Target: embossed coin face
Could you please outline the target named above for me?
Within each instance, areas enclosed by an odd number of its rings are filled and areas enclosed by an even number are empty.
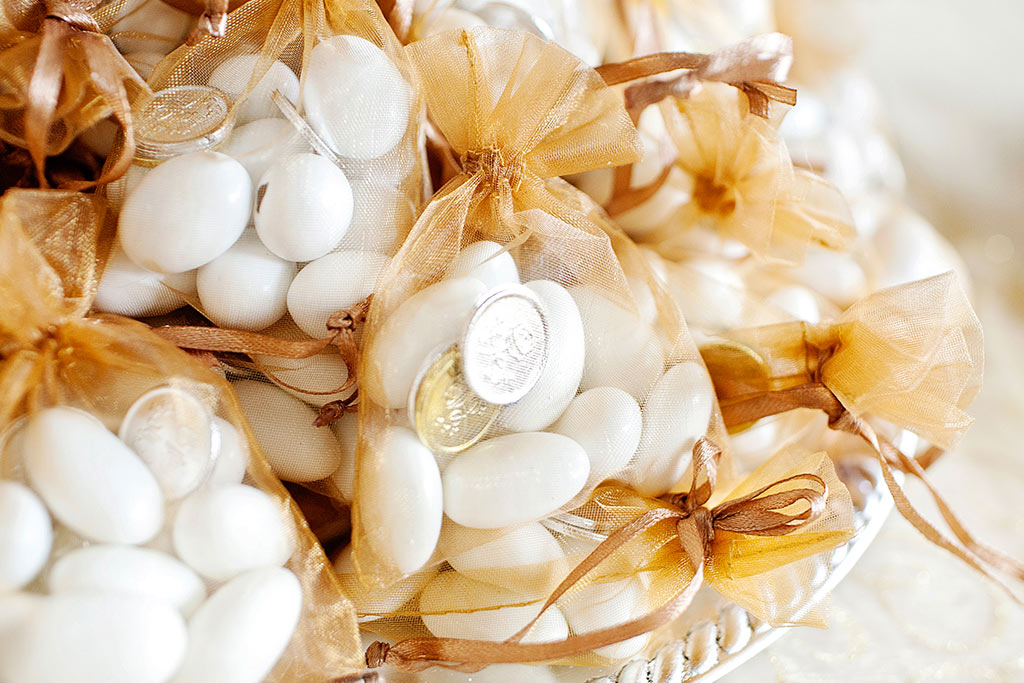
[[[465,450],[481,440],[495,420],[500,410],[500,406],[484,401],[468,386],[462,373],[459,347],[454,345],[439,354],[427,365],[414,386],[410,399],[409,412],[420,440],[435,454],[454,454]]]
[[[478,307],[468,325],[461,344],[463,373],[470,388],[482,399],[498,405],[506,405],[521,399],[539,380],[548,356],[549,342],[547,326],[539,301],[528,288],[520,286],[508,286],[493,293]]]
[[[179,86],[158,91],[149,101],[145,103],[135,117],[136,156],[142,160],[158,161],[182,154],[210,148],[226,139],[233,125],[229,112],[231,104],[226,95],[217,89],[206,86]]]
[[[147,392],[134,402],[127,412],[118,432],[119,438],[133,450],[155,475],[168,500],[177,500],[192,492],[205,480],[213,466],[213,450],[214,430],[211,413],[202,402],[186,391],[173,387],[163,387]]]

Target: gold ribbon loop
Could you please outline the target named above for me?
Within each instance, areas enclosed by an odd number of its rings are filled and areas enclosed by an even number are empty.
[[[706,577],[705,564],[711,559],[716,530],[755,536],[780,536],[789,534],[817,519],[824,511],[829,488],[819,476],[807,473],[787,477],[709,509],[705,506],[713,491],[721,450],[707,438],[701,438],[693,447],[693,477],[690,492],[672,496],[614,531],[568,574],[546,600],[534,619],[506,641],[494,642],[449,638],[416,638],[403,640],[393,645],[376,641],[366,651],[367,667],[376,668],[386,663],[404,671],[415,672],[435,665],[465,672],[474,672],[492,664],[503,663],[556,661],[588,652],[653,631],[673,621],[689,606]],[[520,642],[549,608],[615,552],[656,525],[667,520],[675,520],[676,535],[683,553],[693,572],[691,580],[660,608],[643,616],[609,628],[570,636],[559,642],[524,644]],[[772,491],[794,481],[807,482],[809,486],[785,491]],[[593,500],[600,498],[603,492],[616,490],[606,487],[595,492]],[[841,535],[829,540],[833,547],[844,539]],[[801,503],[806,504],[793,512],[792,507]]]

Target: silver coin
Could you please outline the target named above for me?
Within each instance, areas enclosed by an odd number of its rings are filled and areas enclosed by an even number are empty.
[[[499,405],[511,404],[526,395],[539,380],[547,359],[549,348],[548,328],[539,300],[528,288],[517,285],[501,288],[488,296],[477,308],[468,325],[461,343],[462,367],[466,383],[482,400]]]
[[[223,92],[209,86],[179,86],[158,91],[143,105],[135,116],[136,157],[140,160],[157,162],[182,154],[212,148],[227,138],[234,123],[230,114],[231,102]]]
[[[211,412],[200,400],[185,390],[166,386],[149,391],[136,400],[128,410],[118,432],[119,438],[134,451],[153,473],[168,500],[176,500],[184,497],[200,486],[212,470],[214,457],[214,430]]]

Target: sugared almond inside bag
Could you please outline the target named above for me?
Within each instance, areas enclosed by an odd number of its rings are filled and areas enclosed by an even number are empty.
[[[591,70],[557,46],[521,33],[482,28],[444,34],[412,44],[409,50],[433,116],[463,170],[433,197],[406,241],[379,278],[363,335],[352,559],[366,586],[406,588],[424,572],[441,570],[418,594],[386,614],[367,614],[363,628],[394,638],[426,629],[436,637],[503,641],[529,625],[523,644],[565,641],[573,632],[614,626],[638,616],[627,609],[586,610],[587,597],[541,611],[547,595],[601,539],[597,509],[582,516],[577,509],[605,481],[626,481],[637,470],[663,491],[671,490],[684,475],[696,440],[719,429],[711,385],[678,311],[637,250],[584,195],[554,176],[579,170],[608,167],[635,158],[636,134],[616,94]],[[442,504],[438,534],[416,533],[438,509],[403,484],[414,463],[416,472],[439,473]],[[631,656],[647,641],[644,636],[625,649],[602,650],[589,658]],[[392,451],[398,432],[406,452],[401,463]],[[639,588],[629,588],[618,601],[624,605]]]

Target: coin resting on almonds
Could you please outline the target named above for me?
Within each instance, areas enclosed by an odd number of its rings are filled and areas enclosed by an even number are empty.
[[[90,412],[65,406],[43,409],[25,418],[19,448],[25,460],[28,485],[0,480],[0,680],[48,683],[71,680],[83,683],[163,683],[174,680],[250,683],[263,680],[280,657],[297,626],[304,594],[297,576],[283,566],[296,548],[296,532],[285,500],[241,482],[249,459],[246,441],[232,422],[212,415],[203,398],[181,385],[166,385],[141,394],[126,410],[118,437]],[[173,543],[163,547],[157,534],[173,535]]]
[[[595,287],[575,286],[569,289],[550,279],[519,284],[519,271],[512,253],[496,242],[480,241],[463,246],[446,270],[445,278],[413,294],[387,314],[367,350],[369,374],[364,380],[365,398],[386,408],[408,407],[413,431],[392,427],[383,444],[369,447],[376,454],[355,498],[380,501],[384,489],[382,452],[422,468],[425,453],[439,473],[444,516],[462,528],[507,532],[513,527],[542,520],[585,502],[591,491],[604,481],[631,479],[645,490],[667,491],[685,473],[692,444],[708,428],[712,393],[704,368],[692,362],[666,366],[666,353],[647,313],[626,307],[635,287],[617,303]],[[434,531],[418,537],[415,550],[404,542],[408,533],[386,506],[372,506],[377,534],[372,536],[377,555],[404,573],[422,568],[433,552]],[[417,522],[436,517],[438,501],[418,498]],[[685,416],[672,408],[687,400]],[[405,496],[402,509],[415,499]]]

